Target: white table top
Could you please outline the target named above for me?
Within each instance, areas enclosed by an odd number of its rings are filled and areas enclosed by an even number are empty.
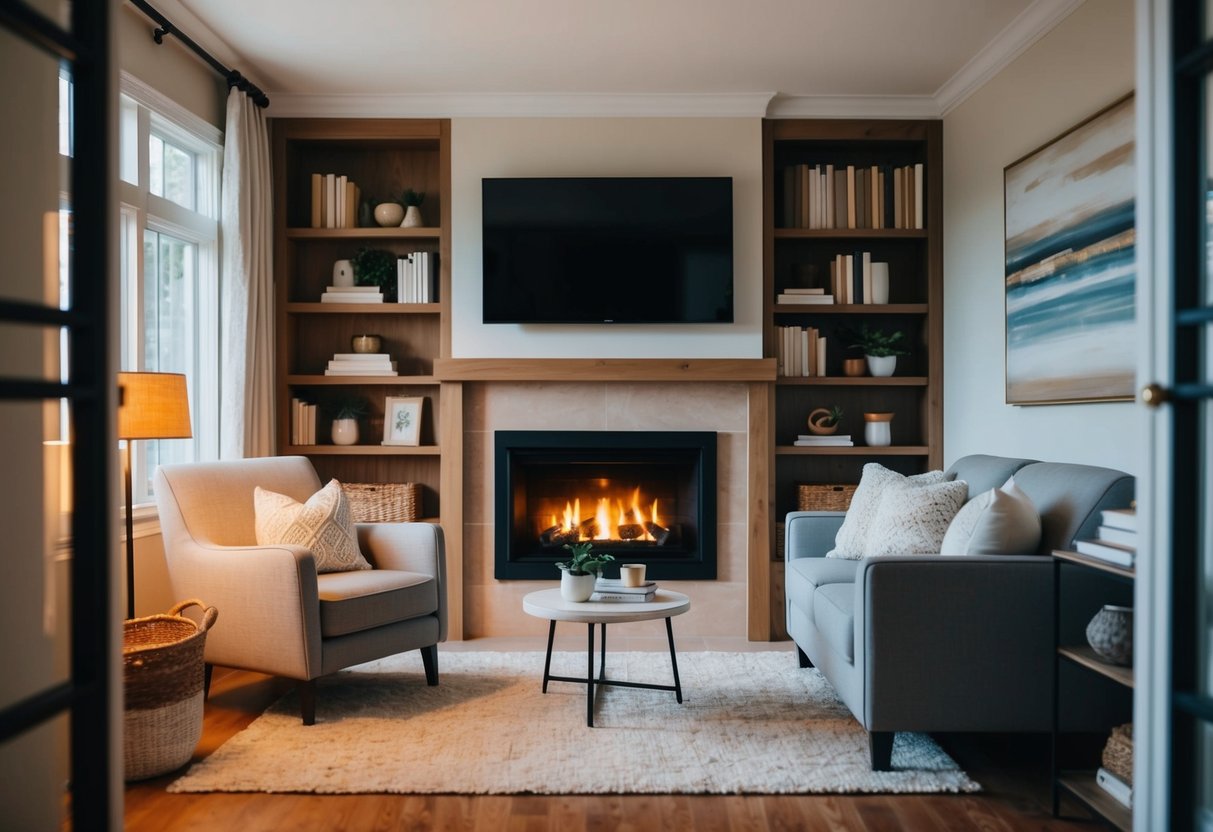
[[[571,602],[562,598],[559,587],[530,593],[523,598],[523,609],[528,615],[551,620],[590,623],[611,623],[641,621],[671,617],[688,612],[691,600],[686,595],[668,590],[658,589],[652,601],[644,602]]]

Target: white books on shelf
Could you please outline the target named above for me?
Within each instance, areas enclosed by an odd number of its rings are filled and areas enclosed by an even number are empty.
[[[783,290],[783,294],[808,295],[821,295],[825,294],[825,290],[822,288],[810,287],[791,287]]]
[[[1096,774],[1096,783],[1106,792],[1126,808],[1132,808],[1132,787],[1103,767],[1099,767]]]
[[[1101,512],[1103,526],[1132,531],[1137,531],[1137,517],[1134,509],[1108,509]]]
[[[380,370],[395,369],[397,365],[395,361],[390,361],[388,358],[381,361],[354,361],[338,359],[335,358],[328,363],[328,368],[339,370],[343,369],[368,371],[366,370]]]
[[[291,445],[315,445],[315,426],[317,405],[308,403],[298,398],[293,398],[291,406]]]
[[[924,186],[924,167],[922,163],[916,163],[914,166],[914,180],[913,191],[914,195],[913,216],[913,228],[921,230],[924,226],[923,190]]]
[[[1097,530],[1097,538],[1101,541],[1115,544],[1135,549],[1137,542],[1137,532],[1101,525]]]
[[[828,435],[810,434],[802,434],[797,436],[797,441],[828,443],[840,440],[851,441],[853,436],[849,435],[833,434]]]
[[[1132,548],[1110,543],[1091,540],[1076,540],[1075,545],[1077,553],[1125,567],[1133,567],[1136,551]]]
[[[835,296],[822,294],[811,295],[782,293],[776,297],[777,304],[833,305]]]
[[[357,295],[372,294],[376,294],[380,292],[379,286],[333,286],[331,285],[326,287],[326,293],[357,294]]]
[[[369,293],[357,292],[359,293],[345,292],[324,292],[319,300],[323,303],[384,303],[384,296],[381,292]]]
[[[816,438],[812,440],[797,440],[793,442],[793,446],[798,447],[854,447],[854,442],[850,439],[840,439],[836,440],[831,436],[828,441],[818,441]]]

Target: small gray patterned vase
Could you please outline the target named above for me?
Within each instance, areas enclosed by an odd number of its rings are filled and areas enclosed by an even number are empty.
[[[1102,658],[1116,665],[1128,666],[1132,665],[1133,611],[1131,607],[1105,605],[1089,623],[1086,629],[1086,637],[1093,650]]]

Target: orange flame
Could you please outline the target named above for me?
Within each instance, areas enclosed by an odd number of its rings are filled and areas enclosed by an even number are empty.
[[[645,525],[649,522],[662,526],[658,511],[658,500],[654,499],[648,513],[641,507],[643,499],[640,488],[636,486],[632,491],[629,499],[619,493],[606,497],[587,497],[587,504],[595,507],[592,518],[582,514],[580,496],[566,501],[562,511],[556,512],[556,505],[541,514],[550,518],[549,527],[558,527],[560,533],[566,535],[576,531],[580,540],[608,541],[625,539],[619,529],[624,526],[640,527],[631,529],[630,539],[653,542],[655,539]]]

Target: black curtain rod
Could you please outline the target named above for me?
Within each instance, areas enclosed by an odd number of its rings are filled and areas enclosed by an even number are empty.
[[[144,0],[131,0],[132,3],[159,26],[153,33],[153,37],[157,44],[162,44],[165,35],[172,35],[201,58],[218,73],[224,77],[229,88],[234,86],[250,96],[257,105],[263,108],[268,106],[269,100],[263,91],[238,71],[227,68],[199,45],[173,25],[166,17]]]

